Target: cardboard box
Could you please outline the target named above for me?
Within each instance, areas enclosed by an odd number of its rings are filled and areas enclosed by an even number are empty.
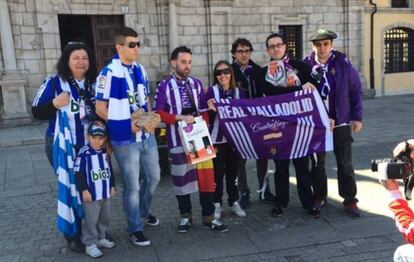
[[[203,117],[199,116],[195,118],[195,122],[192,124],[187,124],[183,121],[178,121],[178,130],[187,159],[190,164],[196,164],[216,157],[215,149],[214,148],[206,122],[201,118]]]

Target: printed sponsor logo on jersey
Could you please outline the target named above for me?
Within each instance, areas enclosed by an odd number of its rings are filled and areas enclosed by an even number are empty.
[[[97,89],[101,89],[104,90],[105,88],[106,78],[107,77],[102,75],[100,76],[99,77],[97,83]]]
[[[128,92],[128,101],[130,105],[136,104],[140,105],[138,96],[138,92]]]
[[[109,169],[110,168],[108,168],[104,169],[92,170],[91,175],[94,182],[98,181],[109,180],[111,175]]]
[[[128,101],[130,105],[136,104],[138,100],[138,94],[137,92],[133,93],[134,92],[128,92]]]
[[[71,112],[75,113],[79,112],[79,105],[76,101],[72,100],[70,102],[71,106],[70,107]]]

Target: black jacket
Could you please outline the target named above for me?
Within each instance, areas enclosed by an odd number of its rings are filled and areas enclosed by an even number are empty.
[[[250,77],[251,87],[247,79],[241,71],[239,65],[235,62],[232,63],[232,67],[235,75],[236,85],[239,87],[240,91],[244,92],[244,96],[245,98],[249,98],[260,97],[258,93],[257,87],[260,80],[261,72],[262,68],[251,60],[250,59],[249,64],[253,67],[252,72]]]

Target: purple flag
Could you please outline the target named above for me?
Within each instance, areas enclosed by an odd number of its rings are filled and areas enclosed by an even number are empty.
[[[317,91],[304,90],[282,95],[251,99],[235,99],[227,100],[223,99],[216,101],[217,113],[220,123],[220,127],[223,128],[226,138],[238,152],[241,157],[245,159],[294,159],[309,155],[316,152],[324,152],[333,150],[333,140],[332,133],[329,126],[329,119],[322,101]]]

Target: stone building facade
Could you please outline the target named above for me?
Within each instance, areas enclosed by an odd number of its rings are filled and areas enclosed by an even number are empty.
[[[30,104],[39,85],[46,76],[54,73],[56,62],[61,53],[62,45],[72,37],[87,36],[97,55],[110,43],[111,21],[100,27],[100,21],[114,17],[123,24],[137,30],[143,43],[140,61],[146,68],[152,83],[152,89],[169,71],[168,57],[171,50],[178,45],[187,45],[193,50],[193,75],[202,79],[207,87],[211,79],[211,73],[214,63],[220,59],[231,59],[230,50],[232,41],[238,37],[245,37],[251,41],[254,48],[253,59],[261,65],[269,60],[265,52],[265,39],[269,33],[278,31],[282,28],[287,29],[295,29],[295,45],[300,46],[297,56],[301,57],[310,51],[311,45],[307,40],[310,34],[318,28],[323,27],[336,31],[339,35],[334,47],[347,53],[352,61],[361,72],[364,66],[364,1],[356,0],[316,0],[312,1],[298,0],[287,1],[283,0],[129,0],[0,0],[0,5],[8,8],[0,8],[1,25],[0,74],[0,85],[2,89],[0,104],[0,119],[6,119],[25,116],[8,112],[10,106],[6,109],[7,95],[7,79],[13,79],[21,87],[19,92],[12,92],[17,100],[22,99],[22,90],[26,101],[26,111],[30,111]],[[5,28],[5,12],[8,12],[10,32]],[[15,59],[15,65],[10,65],[11,59]],[[78,25],[75,29],[70,29],[70,25]],[[107,51],[100,58],[110,55]],[[82,24],[82,19],[89,22]]]
[[[367,29],[365,32],[365,72],[371,89],[374,89],[377,96],[413,93],[414,89],[413,81],[414,77],[414,0],[377,0],[370,3],[366,0],[365,17],[365,24]],[[371,35],[371,23],[373,29]],[[372,68],[370,68],[370,60],[372,64]]]

